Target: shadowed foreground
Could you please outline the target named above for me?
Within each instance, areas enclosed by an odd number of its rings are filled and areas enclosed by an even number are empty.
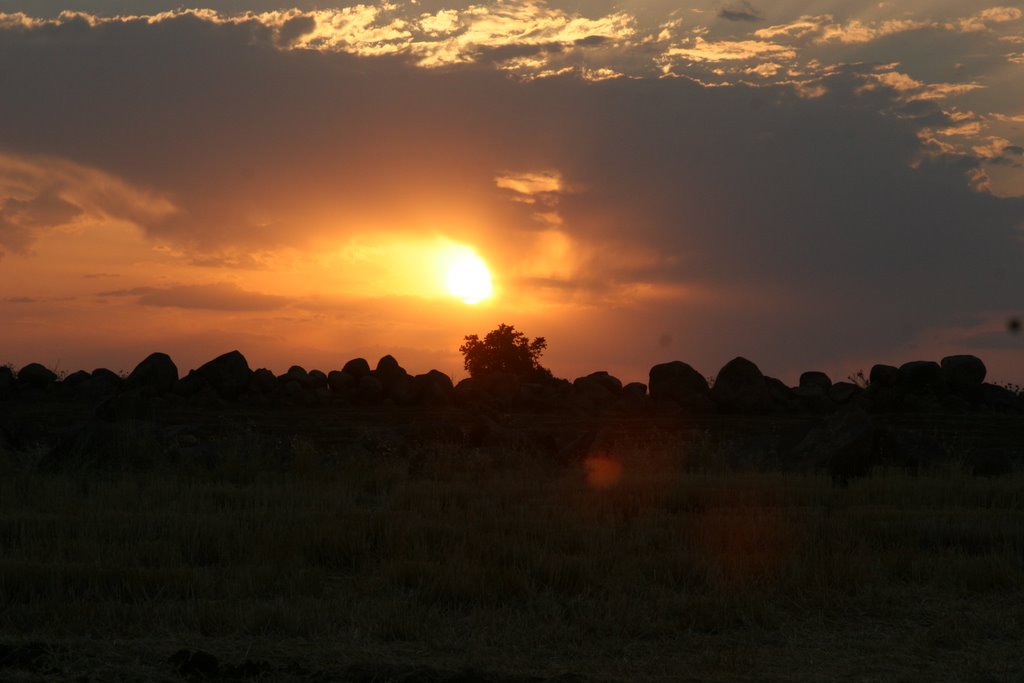
[[[1024,676],[1024,482],[1019,471],[997,478],[972,477],[953,459],[916,476],[890,470],[836,489],[824,474],[755,472],[715,466],[714,453],[704,453],[699,468],[687,468],[675,445],[651,443],[560,466],[514,449],[471,450],[435,445],[396,455],[334,454],[299,444],[286,464],[258,452],[227,453],[214,467],[156,466],[146,472],[42,474],[15,457],[0,458],[0,679],[185,680],[192,678],[314,681],[633,680],[1014,680]],[[194,659],[197,649],[218,659]]]

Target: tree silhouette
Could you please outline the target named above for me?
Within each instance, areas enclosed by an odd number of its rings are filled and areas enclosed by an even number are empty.
[[[499,324],[498,328],[486,334],[482,341],[477,335],[466,335],[464,344],[458,350],[464,355],[464,366],[472,378],[497,373],[506,373],[529,379],[543,379],[552,377],[550,371],[539,364],[539,358],[548,345],[544,337],[538,337],[530,341],[528,337],[515,329],[513,325]]]

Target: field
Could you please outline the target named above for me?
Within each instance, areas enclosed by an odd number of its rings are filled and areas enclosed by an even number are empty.
[[[584,461],[555,464],[528,451],[427,446],[398,454],[332,453],[299,441],[286,461],[257,452],[229,452],[213,466],[169,464],[110,472],[41,473],[23,458],[0,454],[0,680],[181,681],[183,676],[302,681],[644,680],[661,681],[1024,681],[1024,477],[1020,471],[1000,478],[971,477],[955,459],[916,475],[887,470],[837,489],[823,473],[774,472],[715,464],[715,457],[687,457],[678,444],[636,443]],[[168,660],[181,649],[205,651],[219,658],[217,669]]]

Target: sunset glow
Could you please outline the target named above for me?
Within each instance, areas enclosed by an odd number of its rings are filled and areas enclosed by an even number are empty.
[[[1024,313],[1024,11],[1012,4],[825,2],[810,12],[792,3],[718,2],[583,3],[555,0],[318,3],[233,0],[185,11],[169,0],[150,0],[128,13],[124,0],[0,0],[0,91],[9,93],[0,109],[0,363],[129,369],[158,346],[190,369],[219,351],[241,348],[255,365],[283,371],[294,363],[331,368],[346,357],[394,354],[410,369],[460,371],[459,339],[504,321],[549,339],[546,361],[557,376],[572,378],[602,367],[626,380],[646,381],[651,364],[681,358],[710,375],[736,355],[749,356],[768,373],[792,383],[811,366],[839,379],[871,365],[971,352],[984,358],[995,381],[1024,383],[1024,335],[1006,334],[1007,321]]]

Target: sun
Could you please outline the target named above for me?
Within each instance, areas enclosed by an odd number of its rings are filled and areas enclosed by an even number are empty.
[[[467,304],[476,304],[492,295],[493,287],[490,272],[485,262],[478,256],[474,254],[464,254],[455,260],[447,270],[446,286],[449,293]]]

